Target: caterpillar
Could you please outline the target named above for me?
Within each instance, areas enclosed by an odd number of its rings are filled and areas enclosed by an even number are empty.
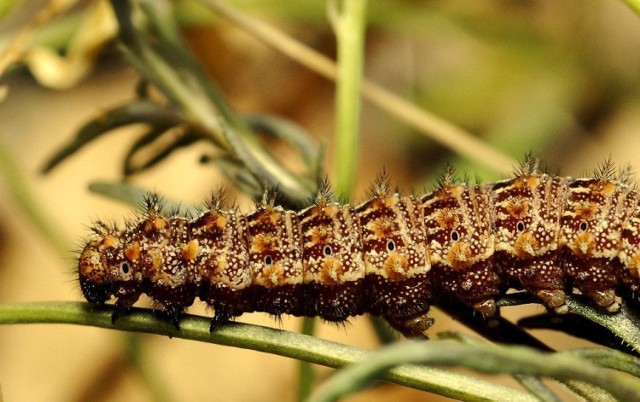
[[[323,186],[310,207],[300,211],[285,210],[267,199],[245,216],[235,208],[223,209],[220,197],[215,197],[199,215],[193,218],[163,215],[157,195],[148,197],[144,211],[121,228],[98,222],[79,256],[78,273],[81,291],[88,302],[98,306],[115,297],[113,321],[129,310],[143,293],[149,296],[179,329],[180,315],[198,298],[214,309],[211,330],[247,312],[266,312],[274,315],[317,316],[336,323],[366,313],[382,317],[406,336],[421,336],[433,324],[427,313],[431,305],[445,299],[462,302],[487,318],[497,314],[495,298],[511,288],[528,291],[550,311],[561,314],[568,311],[564,295],[575,289],[603,310],[614,313],[619,309],[616,290],[633,300],[640,287],[640,195],[630,182],[628,169],[617,174],[609,161],[596,170],[591,178],[562,177],[539,172],[537,160],[528,155],[511,179],[483,185],[458,182],[452,169],[445,169],[435,190],[419,197],[390,192],[387,180],[379,181],[368,200],[356,206],[333,202],[328,186]]]

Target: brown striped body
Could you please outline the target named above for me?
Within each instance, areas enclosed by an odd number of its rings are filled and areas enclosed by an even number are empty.
[[[612,312],[617,310],[616,288],[623,287],[632,298],[640,292],[640,197],[625,180],[615,181],[608,167],[600,170],[593,179],[572,179],[537,173],[533,159],[527,159],[515,178],[484,186],[455,183],[449,171],[437,190],[418,198],[388,193],[383,184],[367,202],[355,207],[330,202],[323,191],[314,205],[298,213],[264,203],[246,216],[235,210],[222,210],[218,203],[195,219],[163,216],[155,198],[150,199],[145,214],[122,230],[99,224],[79,258],[80,285],[89,303],[101,304],[113,297],[117,300],[114,318],[127,310],[145,293],[161,306],[177,326],[181,313],[198,297],[215,310],[212,327],[246,312],[261,311],[275,315],[318,316],[330,321],[342,321],[351,316],[367,313],[385,317],[393,326],[408,335],[420,335],[432,324],[427,315],[430,305],[441,300],[459,300],[488,318],[496,313],[495,298],[509,288],[524,289],[538,298],[546,307],[558,313],[566,313],[565,294],[575,287],[600,307]]]

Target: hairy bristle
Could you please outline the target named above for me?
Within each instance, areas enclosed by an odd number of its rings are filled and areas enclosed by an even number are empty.
[[[609,157],[599,164],[597,168],[594,170],[593,174],[595,179],[600,180],[607,181],[611,181],[616,179],[616,170],[615,165],[610,155]]]
[[[533,154],[529,152],[525,156],[523,160],[519,166],[515,170],[514,174],[516,177],[533,175],[538,173],[539,165],[539,160],[533,156]]]
[[[447,162],[447,163],[443,169],[438,175],[436,179],[437,185],[441,188],[452,185],[458,182],[458,178],[457,177],[455,168],[451,164]]]
[[[370,191],[371,197],[385,197],[390,194],[391,182],[386,169],[382,168],[384,169],[380,172],[379,172],[376,178]]]
[[[318,189],[316,193],[311,197],[310,204],[323,205],[327,204],[334,201],[334,195],[332,187],[330,181],[325,177],[318,185]]]

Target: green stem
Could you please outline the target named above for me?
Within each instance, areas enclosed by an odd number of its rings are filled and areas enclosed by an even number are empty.
[[[562,402],[560,398],[543,382],[541,378],[537,376],[525,375],[517,375],[517,374],[513,377],[524,387],[534,395],[542,402]]]
[[[569,354],[589,360],[601,366],[620,370],[632,373],[634,367],[635,358],[620,352],[616,352],[605,349],[603,351],[615,353],[604,353],[590,352],[592,349],[575,350],[584,354],[568,352],[559,352]],[[551,401],[556,402],[557,398],[555,394],[544,384],[539,376],[513,374],[514,378],[520,382],[523,386],[542,401]],[[595,401],[606,401],[611,399],[609,394],[602,390],[587,383],[573,380],[560,381],[575,393],[583,398],[588,402]],[[453,332],[442,332],[437,334],[437,339],[444,340],[452,340],[469,345],[486,345],[486,343],[476,338],[461,333]],[[613,366],[610,359],[595,360],[605,355],[608,358],[618,358],[620,362],[617,366]],[[541,351],[553,352],[553,350],[540,349],[539,345],[533,345],[534,349]],[[525,344],[518,344],[521,346],[530,346]],[[489,336],[488,340],[493,340]]]
[[[611,370],[607,370],[576,357],[563,354],[552,354],[518,346],[472,345],[463,345],[451,343],[446,345],[430,343],[426,345],[420,342],[396,343],[375,353],[367,360],[344,369],[325,382],[319,393],[311,401],[316,402],[329,402],[360,389],[370,381],[391,368],[401,364],[458,365],[491,374],[506,373],[526,375],[543,376],[560,380],[571,380],[575,379],[593,384],[604,389],[620,400],[636,400],[640,392],[640,381]]]
[[[370,322],[377,336],[377,339],[383,344],[387,344],[392,343],[398,340],[399,336],[398,332],[392,329],[385,319],[375,316],[369,316]]]
[[[337,39],[338,55],[338,64],[336,88],[336,133],[335,190],[338,195],[348,199],[355,182],[358,148],[360,108],[360,89],[362,80],[366,19],[367,0],[344,0],[342,13],[338,12],[336,2],[341,0],[329,1],[329,15],[332,20]]]
[[[605,328],[630,346],[635,350],[640,350],[640,334],[638,330],[640,327],[640,316],[623,303],[619,312],[615,314],[606,313],[595,307],[587,303],[580,302],[580,299],[576,296],[567,294],[566,301],[570,312],[577,314]],[[535,302],[529,295],[521,294],[509,294],[500,298],[497,303],[499,307],[518,305]]]
[[[640,378],[640,358],[615,350],[599,348],[590,348],[586,349],[575,349],[559,353],[575,356],[592,362],[600,366],[626,372],[636,377]]]
[[[300,361],[299,374],[298,401],[302,402],[307,401],[311,393],[314,383],[315,376],[313,367],[308,361]],[[314,335],[316,319],[312,317],[304,317],[303,321],[301,334],[312,336]]]
[[[177,330],[168,322],[158,319],[151,310],[134,309],[132,313],[120,318],[115,326],[111,322],[112,307],[92,308],[87,303],[59,302],[42,302],[21,304],[0,304],[0,324],[58,323],[73,324],[154,334],[244,348],[293,358],[336,368],[359,362],[372,355],[372,352],[304,335],[276,329],[237,323],[229,323],[213,333],[209,332],[210,318],[187,315],[180,322],[181,329]],[[437,393],[452,398],[474,401],[502,401],[506,400],[535,401],[529,394],[482,380],[434,368],[411,366],[399,366],[380,375],[380,379],[426,391]]]
[[[640,16],[640,0],[623,0],[626,5],[630,8],[639,16]]]

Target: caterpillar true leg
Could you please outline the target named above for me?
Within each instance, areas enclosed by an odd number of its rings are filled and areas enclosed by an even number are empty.
[[[403,317],[385,317],[388,323],[394,328],[407,337],[419,337],[428,338],[427,331],[433,324],[434,320],[428,316],[428,309],[423,313],[414,317],[409,318]]]

